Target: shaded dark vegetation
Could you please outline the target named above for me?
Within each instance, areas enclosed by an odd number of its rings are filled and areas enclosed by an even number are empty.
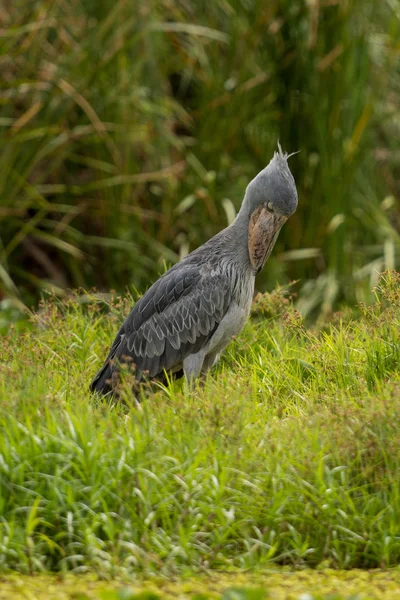
[[[146,7],[142,2],[101,2],[65,0],[57,2],[5,2],[2,9],[0,149],[0,278],[3,296],[32,304],[46,288],[62,295],[66,287],[76,287],[125,290],[126,286],[143,290],[164,268],[226,226],[240,204],[246,184],[269,160],[279,138],[286,150],[302,150],[290,160],[299,190],[299,210],[283,232],[267,268],[259,278],[258,289],[299,278],[299,307],[303,313],[327,312],[340,301],[367,300],[378,271],[398,264],[398,169],[399,61],[397,49],[400,27],[395,12],[397,2],[336,1],[327,3],[242,1],[173,3],[159,0]]]

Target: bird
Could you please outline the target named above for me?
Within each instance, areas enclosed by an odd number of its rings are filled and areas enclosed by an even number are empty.
[[[240,210],[232,223],[174,265],[157,280],[134,305],[118,332],[103,365],[90,384],[90,391],[113,396],[121,363],[132,363],[136,380],[165,380],[166,373],[179,377],[184,375],[189,385],[209,370],[217,361],[230,340],[239,334],[248,319],[254,293],[256,275],[261,271],[270,255],[282,227],[299,205],[296,185],[288,164],[288,158],[293,155],[283,152],[278,141],[278,147],[269,163],[247,186]]]

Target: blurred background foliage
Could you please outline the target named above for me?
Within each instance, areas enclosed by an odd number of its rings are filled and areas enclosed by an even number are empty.
[[[400,264],[400,105],[400,0],[145,0],[2,0],[0,7],[0,264],[1,298],[8,311],[15,301],[32,305],[48,287],[61,295],[70,287],[125,290],[127,285],[142,290],[163,270],[233,220],[248,182],[270,159],[279,138],[286,151],[302,150],[289,161],[299,189],[299,209],[282,232],[272,257],[257,283],[259,290],[298,279],[299,309],[310,315],[329,311],[338,303],[366,300],[379,271]]]

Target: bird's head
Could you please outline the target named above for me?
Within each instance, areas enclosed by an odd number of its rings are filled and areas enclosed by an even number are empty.
[[[298,202],[297,192],[295,182],[288,165],[289,154],[283,153],[278,142],[278,148],[269,164],[251,181],[247,187],[242,209],[247,215],[249,221],[248,232],[248,239],[250,259],[256,273],[261,270],[271,252],[281,228],[288,218],[295,212]]]
[[[288,218],[295,212],[298,203],[298,199],[296,187],[294,179],[288,165],[288,159],[290,155],[283,152],[278,142],[278,148],[269,164],[248,184],[245,196],[245,204],[248,211],[248,215],[250,218],[254,211],[262,207],[274,214]]]

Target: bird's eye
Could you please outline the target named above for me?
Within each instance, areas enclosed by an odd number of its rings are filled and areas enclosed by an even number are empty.
[[[273,209],[273,204],[270,202],[268,202],[267,205],[267,209],[271,211],[272,213]]]

